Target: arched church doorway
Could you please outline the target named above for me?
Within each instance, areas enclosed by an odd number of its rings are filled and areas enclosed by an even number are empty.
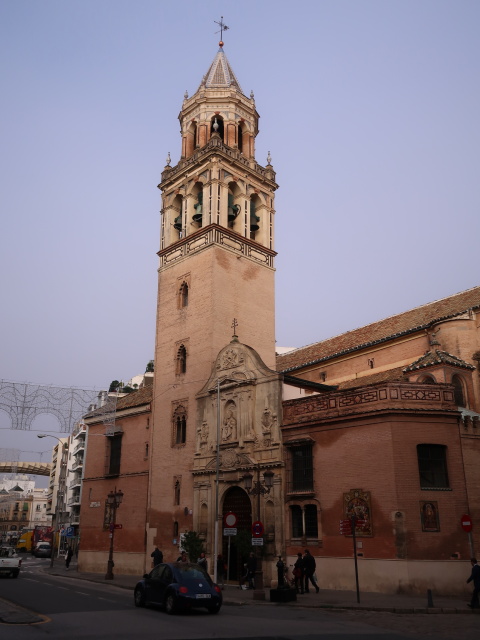
[[[227,492],[224,499],[222,515],[223,517],[229,512],[233,512],[237,517],[237,536],[232,536],[230,540],[229,575],[230,580],[239,580],[243,573],[243,564],[245,560],[242,556],[241,544],[239,544],[239,538],[245,539],[251,538],[252,516],[252,512],[250,499],[245,491],[239,487],[232,487]],[[228,546],[229,542],[227,536],[223,536],[222,551],[224,557],[228,562]]]

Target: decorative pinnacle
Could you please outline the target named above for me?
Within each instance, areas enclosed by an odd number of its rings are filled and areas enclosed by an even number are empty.
[[[213,21],[220,26],[220,30],[215,33],[220,33],[220,37],[219,46],[223,47],[224,44],[223,39],[223,31],[225,31],[229,29],[229,28],[223,21],[223,16],[221,16],[221,20],[219,21]]]
[[[184,96],[185,101],[187,98],[188,100],[188,90],[186,90]]]
[[[271,156],[270,151],[268,151],[267,160],[267,165],[271,165],[271,160],[272,160]]]
[[[170,166],[171,160],[170,152],[168,152],[166,160],[166,166]]]

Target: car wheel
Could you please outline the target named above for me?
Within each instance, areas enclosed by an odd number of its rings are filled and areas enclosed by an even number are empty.
[[[220,610],[222,604],[218,603],[217,604],[209,606],[207,609],[210,614],[218,614]]]
[[[18,570],[11,572],[11,576],[14,578],[17,578],[19,574],[19,570]]]
[[[145,607],[146,605],[146,601],[145,594],[142,589],[138,588],[134,590],[134,603],[136,607]]]
[[[167,594],[165,601],[165,609],[166,613],[171,615],[175,613],[177,609],[177,604],[175,594],[171,592]]]

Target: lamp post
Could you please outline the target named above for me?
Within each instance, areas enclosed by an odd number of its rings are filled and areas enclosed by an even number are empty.
[[[59,539],[58,546],[58,554],[60,549],[60,533],[61,515],[64,509],[65,491],[65,484],[68,444],[67,442],[62,442],[62,440],[56,436],[48,434],[38,434],[37,437],[40,438],[50,437],[56,439],[62,445],[61,450],[60,472],[58,479],[58,485],[56,499],[56,504],[54,518],[54,524],[53,528],[54,534],[52,541],[52,545],[50,563],[50,567],[53,567],[54,563],[54,555],[55,533],[58,528]]]
[[[256,465],[256,470],[257,478],[253,485],[253,475],[248,472],[244,474],[243,478],[246,490],[249,495],[257,496],[257,521],[261,521],[260,500],[261,495],[269,494],[273,486],[274,473],[271,471],[265,471],[263,475],[264,479],[263,484],[260,479],[260,465]],[[261,562],[261,556],[260,551],[257,547],[257,567],[255,583],[254,599],[265,599],[263,580],[263,572]]]
[[[110,491],[107,497],[107,505],[109,505],[111,515],[109,528],[110,530],[110,543],[109,556],[107,566],[107,572],[105,576],[106,581],[114,578],[113,571],[114,564],[113,559],[114,539],[116,520],[116,512],[123,499],[124,493],[120,490],[116,491],[116,487],[114,491]]]

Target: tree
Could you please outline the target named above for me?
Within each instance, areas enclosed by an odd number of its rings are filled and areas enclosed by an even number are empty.
[[[147,365],[146,368],[145,373],[153,373],[154,371],[154,361],[152,360],[150,360]]]
[[[203,550],[203,544],[201,539],[196,531],[189,531],[185,533],[182,542],[182,547],[186,552],[190,562],[196,562],[200,555]]]
[[[110,385],[109,389],[109,393],[112,392],[116,392],[120,385],[120,382],[117,380],[113,380]]]

